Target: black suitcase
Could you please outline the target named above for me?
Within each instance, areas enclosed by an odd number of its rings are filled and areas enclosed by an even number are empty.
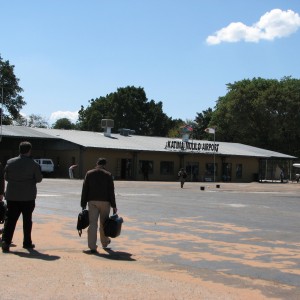
[[[104,224],[104,230],[105,236],[109,237],[114,238],[120,235],[121,231],[122,224],[123,222],[123,218],[118,216],[117,214],[114,214],[107,219]]]

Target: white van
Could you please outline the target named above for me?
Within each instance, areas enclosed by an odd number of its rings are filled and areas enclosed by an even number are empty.
[[[38,158],[40,159],[34,159],[40,166],[41,167],[41,171],[44,173],[53,173],[54,171],[54,164],[52,160],[53,159],[42,158]]]

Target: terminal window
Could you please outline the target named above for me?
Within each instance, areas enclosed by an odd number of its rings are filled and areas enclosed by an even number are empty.
[[[160,174],[163,175],[173,175],[174,173],[174,162],[170,161],[162,161],[160,164]]]
[[[236,164],[236,178],[242,178],[242,164]]]
[[[139,163],[139,171],[140,175],[142,173],[153,174],[153,161],[145,160],[140,160]]]
[[[215,170],[214,168],[214,164],[212,163],[206,163],[206,167],[205,174],[207,176],[213,176],[214,174],[214,170],[215,172],[216,177],[218,173],[218,165],[216,162],[215,166]]]

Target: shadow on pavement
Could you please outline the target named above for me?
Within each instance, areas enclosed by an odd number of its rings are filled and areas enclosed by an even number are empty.
[[[39,259],[47,261],[52,261],[60,259],[60,256],[52,255],[45,254],[33,249],[30,249],[29,252],[24,252],[14,251],[9,253],[19,256],[20,257],[21,257],[33,259]]]
[[[126,252],[118,251],[114,251],[109,248],[104,248],[106,249],[102,249],[108,254],[98,253],[100,252],[92,253],[91,254],[90,250],[87,250],[83,251],[83,253],[91,255],[93,255],[101,257],[108,259],[116,260],[129,261],[136,261],[136,260],[132,258],[132,254]]]

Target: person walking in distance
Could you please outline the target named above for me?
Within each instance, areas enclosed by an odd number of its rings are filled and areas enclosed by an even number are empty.
[[[178,171],[178,176],[180,183],[182,189],[183,187],[187,177],[187,174],[185,170],[183,169],[185,168],[181,168],[179,172]]]
[[[19,156],[9,159],[4,169],[4,177],[7,182],[7,186],[5,196],[7,203],[7,212],[2,239],[2,252],[9,252],[12,239],[19,216],[22,214],[23,220],[23,248],[28,249],[34,248],[35,246],[32,242],[31,234],[32,230],[32,216],[35,206],[35,201],[37,193],[37,189],[36,184],[42,181],[43,178],[40,167],[31,157],[32,146],[30,142],[26,141],[20,143],[19,148]]]
[[[94,169],[88,171],[85,176],[83,183],[81,198],[81,205],[82,209],[85,209],[88,202],[89,217],[88,240],[88,246],[92,254],[97,252],[97,239],[98,221],[100,217],[100,225],[99,229],[100,233],[100,240],[103,248],[106,248],[111,242],[110,238],[105,236],[104,231],[104,223],[107,218],[109,218],[110,209],[113,208],[114,215],[117,211],[115,196],[114,185],[112,174],[105,169],[106,163],[106,158],[99,158]]]
[[[71,165],[69,168],[69,177],[70,179],[74,179],[74,169],[78,167],[78,166],[76,163],[75,165]]]

